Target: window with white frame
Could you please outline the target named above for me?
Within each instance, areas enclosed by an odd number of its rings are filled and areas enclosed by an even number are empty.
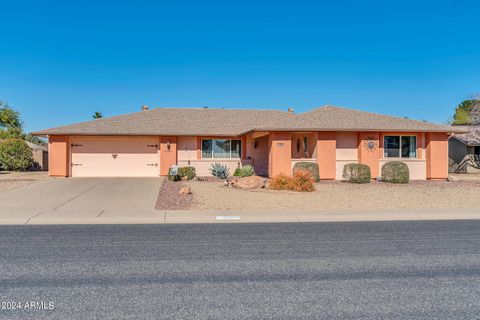
[[[241,158],[241,140],[231,139],[203,139],[201,149],[202,147],[202,158],[206,159],[211,158],[217,159],[234,158]]]
[[[417,136],[384,136],[384,158],[417,158]]]

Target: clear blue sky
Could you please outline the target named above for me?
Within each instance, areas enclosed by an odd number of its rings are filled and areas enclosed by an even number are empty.
[[[445,122],[460,101],[480,91],[480,5],[478,1],[409,1],[291,1],[284,3],[277,1],[139,1],[2,1],[0,7],[0,98],[21,111],[27,132],[90,119],[95,110],[108,116],[138,111],[143,103],[150,106],[250,108],[276,108],[285,110],[292,106],[298,113],[326,103],[436,122]]]

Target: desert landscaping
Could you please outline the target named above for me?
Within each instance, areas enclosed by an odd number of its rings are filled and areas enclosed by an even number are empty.
[[[175,185],[167,187],[162,186],[158,201],[164,203],[156,209],[165,210],[185,210],[189,209],[202,210],[337,210],[360,209],[397,209],[420,208],[480,208],[480,184],[479,180],[453,182],[449,181],[412,181],[407,184],[391,184],[374,181],[368,184],[354,184],[336,181],[323,181],[315,184],[315,192],[302,192],[270,190],[264,188],[250,189],[244,189],[225,186],[225,182],[220,180],[172,182],[164,179],[164,184]],[[186,186],[191,189],[192,194],[180,195],[177,191]],[[161,191],[168,189],[176,192],[166,193]],[[175,200],[167,200],[171,197]]]

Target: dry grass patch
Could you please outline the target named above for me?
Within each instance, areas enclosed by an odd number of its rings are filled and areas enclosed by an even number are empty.
[[[16,189],[48,178],[48,173],[43,171],[27,172],[18,172],[0,171],[0,192],[5,191]]]

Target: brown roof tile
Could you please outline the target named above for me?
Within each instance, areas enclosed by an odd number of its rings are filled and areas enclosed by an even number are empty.
[[[244,109],[240,110],[204,108],[158,108],[145,111],[106,118],[43,130],[32,134],[39,135],[60,135],[64,134],[73,135],[213,135],[239,135],[255,127],[293,116],[286,112],[275,110],[266,110]]]
[[[333,106],[325,106],[298,115],[292,118],[284,119],[254,128],[258,131],[293,131],[297,130],[312,131],[395,131],[438,132],[451,132],[464,131],[455,127],[396,117]]]
[[[428,132],[456,132],[465,133],[466,129],[377,114],[339,107],[326,106],[296,115],[276,110],[236,109],[190,108],[160,108],[69,125],[48,129],[33,133],[35,135],[173,135],[186,136],[190,135],[234,136],[253,131],[405,131]]]

